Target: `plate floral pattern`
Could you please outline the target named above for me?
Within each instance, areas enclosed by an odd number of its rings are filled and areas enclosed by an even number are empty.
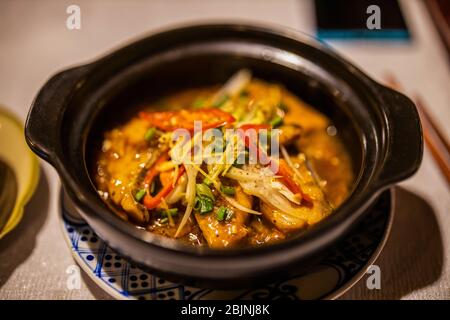
[[[85,272],[102,288],[117,299],[185,299],[189,300],[202,299],[298,299],[303,300],[336,298],[347,290],[362,277],[367,269],[375,260],[382,249],[388,235],[393,215],[393,190],[383,193],[376,202],[364,219],[345,239],[329,250],[327,256],[307,271],[289,278],[284,278],[280,275],[280,280],[267,286],[236,291],[228,291],[194,288],[170,282],[141,270],[123,258],[106,245],[93,231],[85,221],[71,213],[63,192],[61,192],[60,216],[64,234],[76,261]]]

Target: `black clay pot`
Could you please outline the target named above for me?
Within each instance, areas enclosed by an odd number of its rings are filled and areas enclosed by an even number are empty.
[[[55,167],[69,196],[82,216],[102,239],[121,254],[148,270],[170,279],[197,286],[221,288],[238,288],[265,282],[303,267],[337,241],[360,219],[380,192],[393,184],[410,176],[417,170],[421,162],[423,145],[420,121],[414,104],[406,97],[377,83],[325,46],[305,36],[285,30],[237,24],[215,24],[189,26],[163,32],[144,38],[91,63],[63,71],[53,76],[38,93],[29,113],[25,130],[26,138],[32,150]],[[281,83],[294,93],[330,117],[351,154],[356,178],[353,191],[347,201],[331,216],[316,226],[287,241],[274,245],[258,248],[223,250],[190,247],[175,240],[161,237],[137,228],[114,215],[99,197],[91,180],[89,172],[93,159],[92,149],[96,147],[102,131],[115,123],[126,120],[139,106],[152,99],[180,88],[221,83],[242,67],[250,68],[256,77]]]

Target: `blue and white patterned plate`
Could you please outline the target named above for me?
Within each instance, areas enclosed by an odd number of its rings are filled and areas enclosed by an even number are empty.
[[[331,249],[326,257],[308,271],[286,279],[281,277],[278,282],[259,288],[236,291],[226,291],[195,288],[169,282],[139,269],[108,247],[93,231],[85,221],[74,215],[70,209],[70,200],[61,192],[60,219],[65,239],[70,247],[75,259],[82,269],[103,289],[112,296],[118,299],[300,299],[304,300],[315,299],[332,299],[336,298],[345,292],[363,276],[369,266],[374,263],[385,243],[389,233],[393,218],[393,211],[394,191],[390,190],[382,194],[370,212],[348,237]]]

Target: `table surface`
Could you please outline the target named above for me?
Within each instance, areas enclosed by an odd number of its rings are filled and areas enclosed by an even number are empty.
[[[255,5],[254,1],[201,1],[189,0],[165,1],[79,1],[82,21],[81,30],[71,31],[66,28],[66,9],[73,1],[0,1],[0,103],[23,119],[37,91],[54,71],[91,60],[137,37],[174,23],[220,19],[241,19],[283,25],[312,34],[314,30],[313,1],[292,0],[288,1],[264,0]],[[377,262],[381,269],[381,290],[367,290],[364,278],[345,294],[342,299],[450,299],[450,203],[449,190],[429,152],[425,150],[423,164],[416,176],[398,185],[394,224],[388,241]],[[57,217],[60,182],[55,169],[41,161],[41,178],[35,194],[25,211],[25,217],[17,229],[0,241],[0,299],[111,299],[84,274],[80,290],[67,290],[67,268],[74,264],[70,251],[63,239]],[[446,133],[450,138],[450,126],[446,125],[450,117],[450,76],[448,58],[423,3],[418,0],[402,0],[401,4],[414,37],[412,43],[351,42],[337,41],[330,43],[334,48],[376,79],[382,81],[387,71],[394,73],[409,93],[420,93]]]

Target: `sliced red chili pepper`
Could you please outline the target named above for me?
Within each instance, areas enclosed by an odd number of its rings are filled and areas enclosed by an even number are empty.
[[[284,159],[280,159],[278,163],[278,170],[273,174],[280,175],[281,179],[290,191],[299,196],[303,200],[307,201],[308,203],[312,204],[312,201],[310,197],[302,191],[301,187],[291,178],[295,175],[294,174]]]
[[[152,196],[148,194],[145,195],[143,202],[144,206],[148,209],[153,209],[158,206],[161,202],[163,197],[164,198],[174,189],[174,185],[171,183],[164,185],[163,188],[154,196]],[[176,179],[176,183],[177,183],[181,176],[184,174],[185,170],[184,166],[183,166],[179,168],[178,174]]]
[[[171,183],[163,185],[160,191],[154,196],[146,194],[143,201],[144,206],[148,209],[152,209],[156,207],[161,203],[162,199],[168,195],[174,188],[174,185]],[[169,155],[166,151],[154,164],[149,170],[144,180],[144,184],[147,186],[151,184],[156,177],[160,174],[158,170],[158,166],[169,159]],[[177,177],[174,183],[177,183],[179,179],[183,174],[185,170],[184,166],[179,168]]]
[[[153,126],[164,131],[173,131],[180,128],[190,131],[194,131],[194,121],[202,121],[202,130],[205,130],[221,126],[232,123],[235,121],[234,117],[228,113],[216,108],[204,108],[206,109],[170,111],[152,112],[140,112],[139,116],[149,122]]]
[[[168,152],[163,153],[148,171],[144,179],[144,184],[146,185],[150,185],[151,183],[158,174],[159,174],[158,167],[160,165],[169,159],[169,155]]]
[[[285,161],[286,160],[281,159],[278,161],[278,165],[274,166],[272,163],[273,159],[270,159],[266,153],[262,149],[258,147],[256,142],[251,140],[248,135],[244,133],[244,143],[247,148],[257,148],[252,150],[258,150],[258,154],[259,160],[263,163],[269,163],[269,165],[274,174],[281,176],[281,179],[288,189],[295,194],[301,199],[298,200],[304,200],[307,202],[306,205],[312,205],[312,201],[310,197],[302,191],[301,186],[296,183],[292,178],[294,174]],[[268,125],[257,125],[247,124],[239,127],[244,130],[250,129],[254,129],[258,132],[262,129],[268,129],[272,128]],[[274,170],[275,167],[278,170]]]

